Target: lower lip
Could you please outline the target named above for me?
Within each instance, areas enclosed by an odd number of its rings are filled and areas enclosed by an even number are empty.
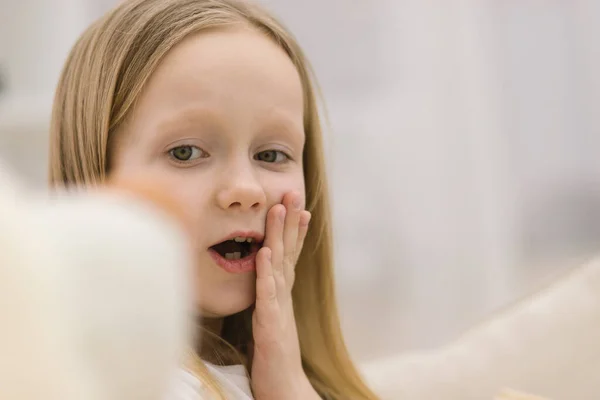
[[[252,252],[251,254],[243,258],[237,259],[227,259],[222,256],[217,252],[211,249],[208,250],[210,255],[216,263],[218,265],[226,271],[230,273],[245,273],[257,270],[256,269],[256,259],[257,251]]]

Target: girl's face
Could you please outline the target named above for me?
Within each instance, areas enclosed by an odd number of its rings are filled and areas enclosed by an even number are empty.
[[[110,174],[120,176],[144,174],[168,183],[172,195],[184,205],[194,227],[194,244],[200,261],[197,270],[198,300],[203,317],[223,317],[239,312],[249,307],[255,301],[255,277],[252,254],[256,249],[256,244],[235,244],[231,242],[214,246],[234,237],[252,238],[254,243],[260,242],[265,233],[266,214],[273,205],[281,203],[284,194],[294,191],[304,195],[303,150],[305,140],[303,122],[303,93],[300,79],[295,67],[283,50],[262,34],[254,30],[241,28],[220,30],[199,34],[186,39],[172,50],[154,73],[115,143]],[[246,261],[238,260],[248,254]]]

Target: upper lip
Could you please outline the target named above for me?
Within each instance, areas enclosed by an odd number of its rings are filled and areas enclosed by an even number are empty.
[[[236,231],[229,234],[225,237],[210,246],[211,247],[221,243],[225,241],[232,240],[237,237],[253,238],[254,242],[262,243],[264,239],[264,235],[255,231]]]

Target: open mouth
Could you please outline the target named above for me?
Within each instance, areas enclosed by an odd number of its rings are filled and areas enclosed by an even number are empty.
[[[210,249],[214,251],[226,260],[240,260],[255,255],[261,247],[262,243],[258,242],[253,238],[245,237],[236,237],[234,238],[220,243],[210,247]]]

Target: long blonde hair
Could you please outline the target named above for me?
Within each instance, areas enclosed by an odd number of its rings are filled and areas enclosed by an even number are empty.
[[[311,81],[312,74],[302,51],[294,39],[279,22],[257,5],[241,0],[131,0],[122,3],[87,29],[78,40],[68,57],[56,91],[51,124],[49,181],[51,186],[92,185],[104,182],[110,169],[110,151],[113,137],[128,116],[151,74],[169,51],[191,33],[238,24],[249,24],[273,40],[287,53],[299,72],[304,92],[304,120],[306,140],[304,158],[307,208],[312,214],[312,222],[297,266],[293,297],[304,370],[312,384],[322,397],[330,399],[377,399],[365,385],[350,358],[342,337],[335,298],[333,270],[331,219],[320,123],[315,93]],[[229,327],[237,327],[238,342],[251,342],[251,330],[246,328],[248,313],[242,312],[226,319]],[[196,357],[194,371],[200,379],[210,386],[214,384],[200,358]]]

